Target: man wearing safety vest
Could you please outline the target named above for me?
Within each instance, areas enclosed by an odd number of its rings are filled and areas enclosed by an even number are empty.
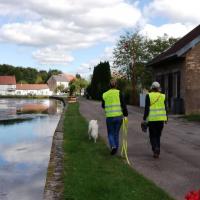
[[[166,111],[167,111],[166,106],[166,100],[165,95],[160,92],[160,84],[157,82],[153,82],[151,87],[151,91],[150,93],[146,95],[145,105],[145,109],[143,118],[144,122],[148,122],[149,131],[149,135],[150,141],[152,147],[153,155],[154,158],[159,158],[160,152],[160,140],[162,131],[164,126],[164,122],[167,122],[167,118],[168,119]]]
[[[106,117],[106,121],[108,136],[108,140],[110,145],[111,151],[111,155],[112,155],[116,154],[119,147],[119,133],[122,122],[123,117],[127,117],[128,115],[128,113],[126,105],[123,97],[121,93],[117,88],[116,90],[116,82],[115,80],[111,80],[110,83],[110,89],[104,93],[103,92],[102,101],[102,107],[104,108]]]

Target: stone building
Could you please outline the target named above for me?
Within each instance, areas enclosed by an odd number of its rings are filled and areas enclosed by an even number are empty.
[[[177,114],[186,113],[184,114],[200,113],[200,25],[199,25],[179,40],[170,48],[165,51],[153,59],[153,60],[146,65],[152,67],[154,76],[154,79],[160,82],[163,91],[166,95],[168,104],[168,106],[173,113]]]
[[[54,75],[49,78],[47,82],[48,85],[51,91],[55,92],[56,88],[61,85],[63,85],[64,88],[68,88],[69,84],[70,81],[76,78],[72,75],[68,74],[60,74],[58,75]]]

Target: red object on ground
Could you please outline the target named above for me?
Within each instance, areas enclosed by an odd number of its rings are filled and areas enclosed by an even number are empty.
[[[187,194],[186,193],[185,200],[200,200],[200,190],[196,191],[192,191]]]

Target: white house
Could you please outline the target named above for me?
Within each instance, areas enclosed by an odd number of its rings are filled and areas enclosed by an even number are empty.
[[[18,95],[25,95],[42,96],[51,96],[52,94],[52,93],[49,89],[48,85],[46,84],[16,84],[16,89],[15,94]]]
[[[55,92],[55,90],[58,86],[62,85],[65,87],[63,88],[68,88],[69,84],[70,81],[76,78],[72,75],[68,74],[60,74],[58,75],[54,75],[49,78],[47,82],[47,83],[49,87],[52,92]]]
[[[16,81],[15,76],[0,76],[0,95],[13,95],[15,94],[16,86]]]

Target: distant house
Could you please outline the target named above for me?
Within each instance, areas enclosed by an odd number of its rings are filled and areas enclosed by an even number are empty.
[[[68,88],[69,84],[70,81],[76,78],[72,75],[66,74],[60,74],[58,75],[54,75],[49,78],[47,82],[48,85],[51,91],[55,92],[55,90],[58,86],[62,85],[65,87],[63,88]]]
[[[16,81],[15,76],[0,76],[0,95],[13,95],[15,93],[16,87]]]
[[[146,66],[152,67],[155,80],[159,81],[161,83],[162,89],[165,93],[167,97],[168,105],[172,112],[177,113],[184,113],[188,114],[195,113],[200,113],[200,25],[194,29],[178,41],[170,48],[165,51],[156,57],[150,62]]]
[[[49,89],[48,85],[46,84],[16,84],[16,89],[15,94],[18,95],[25,95],[42,96],[48,96],[52,95],[52,93]]]

